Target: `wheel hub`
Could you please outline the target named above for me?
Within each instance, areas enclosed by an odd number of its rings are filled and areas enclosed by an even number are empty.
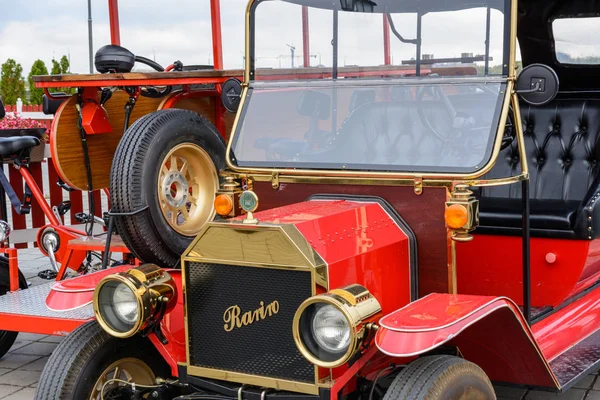
[[[219,183],[217,172],[212,160],[206,151],[196,144],[190,143],[183,143],[172,148],[161,161],[157,184],[158,198],[162,213],[167,223],[180,234],[192,237],[196,235],[204,224],[214,216],[213,202],[215,193],[218,189]]]
[[[171,171],[165,175],[162,185],[162,190],[166,202],[173,208],[178,209],[186,205],[189,195],[189,186],[184,175],[179,171]]]

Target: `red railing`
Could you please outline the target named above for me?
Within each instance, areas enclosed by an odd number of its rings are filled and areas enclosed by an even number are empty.
[[[39,162],[30,164],[30,170],[32,175],[51,206],[58,206],[63,200],[69,200],[71,204],[70,212],[63,217],[65,224],[73,225],[77,224],[74,218],[75,214],[82,212],[88,212],[87,202],[81,191],[67,192],[57,185],[58,175],[51,158]],[[7,208],[10,216],[13,232],[11,236],[17,248],[26,248],[28,243],[35,243],[35,234],[38,228],[44,226],[47,222],[42,210],[37,201],[33,198],[30,215],[19,215],[8,201]],[[19,172],[11,164],[4,168],[8,168],[8,178],[19,199],[23,197],[24,181]],[[104,211],[108,211],[108,202],[103,194],[99,191],[93,191],[96,213],[100,217]],[[42,112],[41,106],[22,105],[22,118],[31,118],[26,113]],[[49,129],[53,119],[40,119],[33,117]],[[15,112],[16,106],[5,106],[7,112]],[[43,164],[47,164],[47,169],[43,168]],[[5,215],[1,219],[8,219]]]

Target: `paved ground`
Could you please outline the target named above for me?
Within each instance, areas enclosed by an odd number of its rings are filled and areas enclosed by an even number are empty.
[[[34,398],[35,390],[42,370],[49,356],[60,341],[61,337],[27,334],[22,333],[6,356],[0,360],[0,400],[30,400]],[[596,374],[589,376],[565,394],[557,395],[551,393],[514,388],[496,386],[496,392],[499,400],[548,400],[552,399],[573,400],[600,400],[600,377]],[[44,256],[36,249],[25,249],[19,251],[19,257],[23,272],[28,280],[32,285],[47,282],[37,277],[38,272],[49,268],[49,264]]]

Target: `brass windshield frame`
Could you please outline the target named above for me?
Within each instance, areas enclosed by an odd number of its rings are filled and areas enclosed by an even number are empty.
[[[227,146],[226,157],[227,173],[239,177],[247,177],[255,181],[272,182],[274,188],[278,187],[279,183],[339,183],[374,185],[392,185],[437,186],[451,187],[458,183],[462,183],[472,186],[491,186],[509,184],[528,179],[528,173],[524,142],[524,136],[517,96],[514,92],[517,68],[516,60],[518,0],[511,0],[510,14],[509,57],[508,75],[506,79],[506,88],[494,145],[490,159],[482,168],[475,172],[469,173],[415,173],[393,172],[304,169],[271,168],[257,167],[241,167],[234,165],[231,158],[232,146],[249,93],[249,89],[251,78],[251,22],[253,6],[262,0],[249,0],[246,10],[245,19],[245,50],[246,54],[245,61],[244,81],[242,85],[241,101],[232,128],[230,139]],[[479,179],[490,171],[495,164],[500,153],[503,135],[511,105],[514,113],[516,136],[521,162],[522,172],[515,176],[498,179],[486,180]]]

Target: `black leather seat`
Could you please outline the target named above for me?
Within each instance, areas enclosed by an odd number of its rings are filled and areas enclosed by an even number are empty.
[[[22,151],[40,145],[40,139],[32,136],[14,136],[16,137],[0,138],[0,156],[6,156],[17,155]]]
[[[600,236],[600,208],[596,200],[600,198],[600,176],[599,172],[600,150],[600,100],[590,99],[558,99],[545,106],[538,107],[521,105],[530,175],[530,220],[532,236],[580,239],[592,239]],[[476,232],[495,234],[521,234],[521,184],[507,186],[483,188],[480,194],[480,227]],[[504,177],[516,174],[520,169],[517,146],[513,145],[502,152],[498,161],[486,178]]]

